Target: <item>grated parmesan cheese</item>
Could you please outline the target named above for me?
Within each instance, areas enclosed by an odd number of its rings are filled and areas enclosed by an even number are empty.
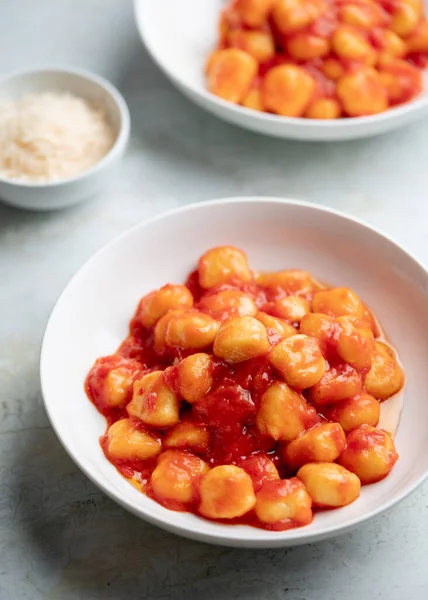
[[[69,178],[81,173],[95,164],[109,151],[115,140],[114,134],[106,119],[104,112],[82,99],[67,93],[56,93],[52,92],[26,96],[18,100],[0,101],[0,177],[9,179],[33,182],[47,182]]]

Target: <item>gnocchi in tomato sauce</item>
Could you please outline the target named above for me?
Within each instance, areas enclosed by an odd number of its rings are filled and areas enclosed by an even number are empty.
[[[423,0],[230,0],[220,17],[218,45],[208,59],[206,66],[207,89],[224,100],[258,111],[268,112],[289,117],[302,117],[324,120],[377,114],[413,99],[422,91],[422,71],[428,63],[428,23],[424,15]]]
[[[129,333],[114,355],[98,358],[86,378],[85,391],[97,409],[106,417],[107,429],[100,442],[106,457],[126,477],[146,495],[170,510],[191,512],[224,523],[243,523],[275,531],[309,525],[316,510],[345,506],[358,498],[361,485],[376,483],[388,475],[398,458],[391,432],[378,427],[382,403],[398,393],[404,385],[404,374],[395,350],[386,340],[374,316],[356,292],[345,287],[330,288],[305,271],[290,269],[274,272],[256,272],[250,268],[245,252],[231,246],[208,249],[184,284],[168,284],[147,294],[140,300],[130,324]],[[247,12],[248,23],[264,21],[263,2],[258,3],[259,12]],[[359,12],[349,11],[349,18],[359,18]],[[240,7],[250,7],[252,2],[240,2]]]

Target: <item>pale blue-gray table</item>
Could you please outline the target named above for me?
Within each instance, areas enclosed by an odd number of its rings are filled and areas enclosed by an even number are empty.
[[[423,261],[428,262],[428,119],[383,138],[324,146],[266,139],[231,127],[202,112],[176,92],[144,52],[134,26],[131,0],[0,0],[0,75],[16,69],[48,65],[72,65],[94,70],[112,80],[122,90],[130,106],[133,124],[131,145],[125,159],[116,170],[107,191],[89,204],[62,212],[43,214],[15,211],[0,204],[0,600],[133,600],[139,598],[273,600],[425,600],[428,596],[428,484],[397,507],[347,535],[330,541],[289,550],[247,551],[212,547],[175,537],[138,520],[110,501],[86,479],[64,452],[49,425],[42,405],[38,375],[38,353],[43,330],[52,306],[68,279],[96,249],[131,225],[165,209],[200,200],[231,195],[258,194],[302,198],[345,210],[382,228],[413,251]]]

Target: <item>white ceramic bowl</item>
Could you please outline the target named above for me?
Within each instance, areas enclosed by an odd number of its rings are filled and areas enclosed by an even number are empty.
[[[130,116],[125,100],[116,88],[106,80],[101,77],[82,70],[56,69],[42,69],[11,74],[0,79],[0,100],[21,98],[26,95],[43,92],[69,92],[85,99],[103,108],[116,137],[114,144],[108,153],[97,163],[89,169],[74,177],[54,182],[40,183],[25,182],[0,178],[0,200],[13,206],[33,210],[48,210],[64,208],[88,199],[98,192],[108,180],[108,170],[122,155],[128,142],[130,130]]]
[[[428,73],[425,74],[425,90],[421,96],[409,103],[374,116],[326,121],[284,117],[253,111],[227,102],[207,92],[204,74],[204,66],[207,57],[215,46],[218,34],[217,25],[220,12],[226,4],[226,0],[141,0],[135,0],[135,11],[136,21],[142,38],[152,58],[177,87],[194,102],[219,117],[236,125],[264,134],[283,138],[320,141],[341,140],[366,137],[392,130],[428,114]]]
[[[268,547],[289,546],[327,538],[352,528],[396,503],[417,487],[428,474],[428,405],[426,401],[428,341],[428,274],[418,262],[384,235],[356,220],[336,212],[313,205],[287,200],[263,198],[243,198],[222,200],[194,205],[170,212],[133,228],[98,252],[73,278],[56,304],[47,326],[41,353],[41,379],[45,405],[52,425],[66,450],[89,478],[120,504],[140,517],[183,536],[225,545],[249,547]],[[310,526],[283,532],[271,532],[245,526],[217,524],[191,514],[170,511],[143,495],[127,482],[105,458],[99,444],[99,436],[105,431],[105,421],[86,397],[83,386],[86,375],[96,358],[114,352],[127,333],[129,320],[141,296],[167,282],[182,282],[205,249],[220,244],[233,244],[245,250],[254,269],[265,270],[292,267],[306,269],[330,284],[350,286],[365,300],[379,318],[400,354],[407,376],[404,406],[396,439],[400,459],[389,476],[383,481],[363,488],[360,498],[348,507],[319,513]]]

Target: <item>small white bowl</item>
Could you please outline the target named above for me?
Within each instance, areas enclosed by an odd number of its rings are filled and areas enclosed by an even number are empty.
[[[428,273],[418,262],[386,236],[356,220],[334,211],[297,201],[263,198],[229,199],[194,205],[167,213],[131,229],[96,254],[73,278],[58,301],[49,320],[42,345],[40,372],[45,405],[52,425],[66,450],[88,477],[122,506],[144,519],[183,536],[224,545],[247,547],[271,547],[290,546],[328,538],[355,527],[401,500],[421,483],[428,473],[428,405],[426,401],[428,341]],[[136,490],[106,459],[100,447],[99,438],[105,431],[105,421],[84,394],[84,379],[96,358],[114,352],[127,334],[129,320],[141,296],[167,282],[181,283],[195,266],[198,257],[211,246],[232,244],[246,250],[251,266],[257,270],[272,270],[291,267],[309,270],[321,280],[337,286],[349,286],[357,291],[379,319],[400,355],[407,375],[403,409],[395,441],[400,458],[390,475],[383,481],[363,488],[359,499],[347,507],[318,513],[309,526],[282,532],[267,531],[246,526],[215,523],[188,513],[170,511]]]
[[[367,137],[396,129],[428,114],[428,71],[424,75],[424,91],[419,97],[408,103],[380,114],[372,116],[325,121],[310,119],[283,117],[271,114],[254,111],[222,100],[207,91],[204,73],[204,67],[207,57],[216,45],[218,34],[218,18],[226,4],[225,0],[162,0],[135,0],[135,12],[136,22],[142,39],[152,58],[177,87],[194,102],[206,110],[231,123],[259,133],[282,138],[319,141],[343,140]],[[425,7],[428,8],[428,0],[424,0]]]
[[[31,71],[14,73],[0,79],[0,100],[17,99],[29,94],[48,92],[68,92],[87,100],[103,108],[116,137],[114,144],[107,154],[95,165],[75,177],[52,182],[24,182],[16,180],[0,178],[0,200],[13,206],[33,210],[48,210],[64,208],[88,199],[103,187],[107,178],[108,170],[123,154],[129,139],[130,127],[130,114],[124,98],[114,86],[100,76],[82,70],[72,69],[41,69]]]

